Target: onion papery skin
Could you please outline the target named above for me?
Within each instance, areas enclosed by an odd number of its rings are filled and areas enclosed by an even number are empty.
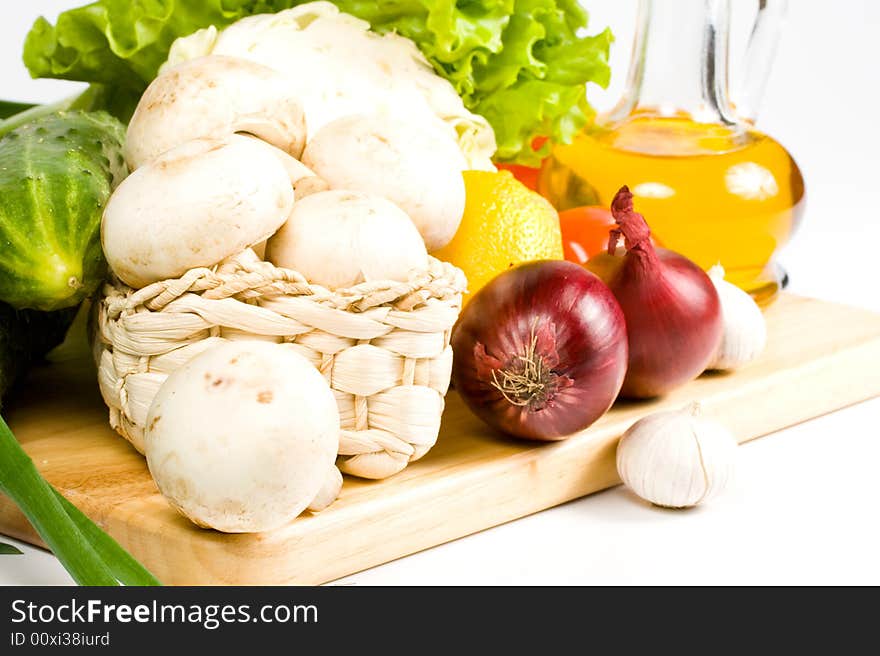
[[[626,328],[623,312],[608,287],[596,276],[578,265],[563,261],[540,261],[524,264],[500,274],[476,294],[467,305],[453,331],[452,344],[454,353],[453,384],[469,408],[482,420],[496,429],[517,437],[538,440],[559,440],[585,429],[609,409],[618,395],[624,379],[628,354]],[[524,377],[539,380],[542,384],[533,391],[512,392],[508,380],[520,380]],[[524,357],[534,365],[527,371]]]
[[[709,365],[720,344],[723,328],[720,300],[709,278],[704,271],[690,260],[673,251],[657,248],[654,262],[641,251],[633,250],[622,256],[602,255],[584,265],[605,280],[624,312],[629,338],[629,363],[620,396],[631,398],[650,398],[663,395],[699,376]]]

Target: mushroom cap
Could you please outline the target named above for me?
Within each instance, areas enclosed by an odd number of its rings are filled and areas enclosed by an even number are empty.
[[[126,161],[133,171],[164,152],[194,138],[222,138],[237,131],[254,135],[296,157],[300,156],[305,143],[306,129],[304,112],[292,86],[288,83],[284,74],[251,60],[223,55],[209,55],[184,62],[163,72],[150,84],[142,96],[129,124],[124,152]]]
[[[311,194],[297,201],[286,222],[267,242],[266,259],[277,266],[296,270],[313,283],[332,289],[351,287],[362,282],[383,280],[406,281],[413,270],[425,270],[428,264],[424,242],[407,214],[397,206],[381,196],[346,190],[328,190]]]
[[[322,127],[307,145],[303,154],[303,162],[334,189],[346,189],[375,193],[392,201],[408,214],[420,232],[429,252],[438,250],[452,239],[460,224],[465,206],[465,186],[461,172],[469,166],[448,126],[436,120],[411,120],[383,114],[357,114],[338,119]]]
[[[255,139],[233,134],[222,140],[208,139],[192,140],[172,149],[134,172],[114,191],[105,209],[102,224],[102,244],[110,267],[123,282],[136,289],[159,280],[178,277],[193,267],[211,266],[267,238],[284,223],[294,203],[294,195],[288,174],[280,161],[264,144]]]
[[[334,464],[338,448],[339,416],[334,396],[322,374],[291,346],[257,341],[232,341],[212,348],[193,358],[166,379],[150,407],[145,434],[145,448],[148,465],[158,487],[172,505],[196,524],[226,532],[258,532],[274,529],[296,518],[337,475]]]

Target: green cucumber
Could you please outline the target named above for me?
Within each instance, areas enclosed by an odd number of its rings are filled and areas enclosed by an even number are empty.
[[[122,153],[125,127],[105,112],[63,111],[31,121],[12,130],[0,138],[0,300],[16,308],[30,308],[48,311],[75,306],[96,290],[106,273],[106,265],[101,248],[100,229],[102,212],[111,192],[127,173]]]
[[[19,378],[25,374],[30,365],[41,360],[52,348],[61,343],[77,312],[77,308],[73,307],[53,312],[45,312],[34,310],[17,310],[4,303],[0,303],[0,405],[8,391]]]

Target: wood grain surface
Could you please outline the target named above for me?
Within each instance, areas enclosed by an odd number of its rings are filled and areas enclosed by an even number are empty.
[[[284,528],[265,534],[229,535],[198,528],[176,513],[158,492],[140,455],[108,427],[106,410],[98,394],[93,369],[81,354],[36,369],[20,393],[8,401],[10,426],[47,479],[137,557],[166,584],[313,584],[326,582],[618,484],[613,457],[618,438],[637,418],[656,410],[678,407],[699,399],[707,413],[725,422],[742,442],[880,394],[880,314],[784,294],[767,311],[769,338],[767,352],[759,361],[734,374],[709,374],[657,402],[621,403],[589,429],[560,443],[539,444],[517,441],[493,433],[470,414],[453,391],[449,394],[438,445],[425,457],[391,479],[374,482],[347,478],[340,499],[322,513],[302,516]],[[0,494],[0,532],[39,545],[39,540],[17,509]],[[828,435],[830,449],[835,435]]]

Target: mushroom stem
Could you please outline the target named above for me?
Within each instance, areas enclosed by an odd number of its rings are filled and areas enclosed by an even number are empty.
[[[329,189],[329,184],[304,164],[286,152],[252,135],[244,135],[254,139],[262,144],[273,153],[283,166],[288,175],[295,194],[295,199],[300,200],[311,194]]]
[[[313,513],[322,511],[335,501],[341,491],[343,483],[343,478],[341,473],[337,467],[333,466],[324,484],[307,509]]]

